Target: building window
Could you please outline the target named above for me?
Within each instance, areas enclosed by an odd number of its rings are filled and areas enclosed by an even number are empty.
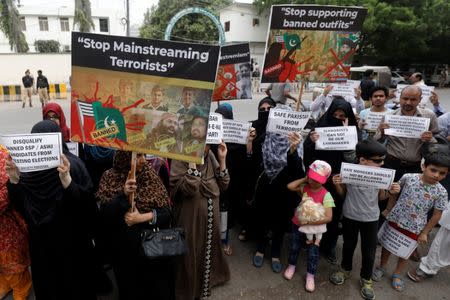
[[[100,32],[109,32],[109,23],[107,18],[100,18],[99,20],[99,24]]]
[[[259,18],[253,18],[253,26],[259,26],[260,22],[259,23]]]
[[[38,18],[39,20],[39,25],[40,31],[48,31],[48,18],[46,17],[40,17]]]
[[[20,17],[20,23],[21,29],[22,31],[26,31],[26,24],[25,17],[21,16],[23,17]]]
[[[61,31],[70,31],[69,19],[67,18],[60,18],[60,21]]]
[[[230,21],[226,21],[224,24],[225,26],[224,30],[225,28],[225,32],[231,31],[230,30]]]

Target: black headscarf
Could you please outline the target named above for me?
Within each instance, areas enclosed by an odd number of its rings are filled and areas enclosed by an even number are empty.
[[[338,119],[333,116],[334,112],[339,109],[343,111],[348,119],[348,126],[357,126],[357,121],[351,106],[344,98],[338,96],[334,98],[325,114],[318,120],[315,127],[330,127],[343,126],[343,121]]]
[[[252,122],[252,126],[256,129],[257,137],[262,137],[266,132],[267,122],[268,124],[269,111],[259,111],[259,109],[262,105],[266,103],[270,105],[271,107],[275,107],[276,105],[275,101],[271,98],[269,97],[265,97],[259,102],[258,107],[258,119]]]
[[[27,217],[32,224],[37,226],[51,222],[55,218],[58,207],[62,206],[62,201],[64,194],[64,190],[56,167],[52,169],[33,172],[21,173],[20,178],[20,183],[27,193],[27,197],[24,206]],[[69,152],[67,146],[63,141],[63,151],[70,163],[70,173],[73,181],[79,184],[82,189],[88,191],[93,187],[89,176],[82,162],[74,155]],[[39,122],[33,126],[31,133],[42,133],[61,132],[60,127],[54,122],[49,120],[45,120]]]
[[[344,160],[344,150],[316,150],[315,145],[310,138],[310,135],[305,139],[304,146],[304,165],[306,170],[312,162],[317,159],[323,160],[327,162],[331,165],[333,174],[339,173],[341,164]],[[332,127],[343,126],[343,121],[334,117],[333,114],[339,109],[343,111],[348,119],[348,126],[356,126],[358,133],[358,139],[360,139],[360,133],[357,126],[357,122],[351,106],[343,97],[335,97],[325,114],[318,120],[315,127]]]

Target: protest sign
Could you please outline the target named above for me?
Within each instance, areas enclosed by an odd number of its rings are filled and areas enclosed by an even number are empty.
[[[417,85],[422,91],[422,96],[421,103],[429,103],[429,99],[432,94],[431,93],[433,90],[434,92],[434,86],[418,85]],[[396,100],[399,101],[401,93],[405,87],[410,86],[406,84],[398,84],[396,88]]]
[[[62,145],[61,133],[38,133],[36,134],[26,134],[4,135],[0,135],[0,143],[5,146],[14,162],[18,168],[20,172],[31,172],[45,170],[57,167],[61,163]]]
[[[312,82],[325,82],[344,81],[349,77],[352,60],[360,42],[360,32],[368,9],[361,7],[324,6],[312,5],[285,5],[273,5],[271,10],[262,77],[261,83],[272,82],[297,82],[301,80]]]
[[[300,132],[305,126],[310,118],[311,112],[300,112],[277,109],[275,108],[270,110],[268,123],[267,128],[267,132],[270,132],[283,134],[287,134],[291,132]]]
[[[199,163],[203,161],[208,119],[219,57],[220,47],[218,46],[134,38],[73,32],[72,37],[72,63],[71,140],[106,147],[155,155],[190,162]]]
[[[233,120],[225,119],[223,119],[223,138],[224,142],[229,143],[243,144],[246,145],[250,127],[251,124],[247,122],[241,122]]]
[[[355,89],[357,89],[360,85],[360,81],[354,80],[347,80],[346,82],[342,82],[332,83],[332,87],[333,87],[329,93],[332,96],[343,96],[343,97],[347,96],[351,97],[355,97]]]
[[[209,116],[208,128],[207,131],[206,140],[206,144],[219,144],[222,142],[223,136],[223,126],[222,122],[223,118],[221,114],[215,113],[211,113]]]
[[[80,145],[76,142],[66,142],[66,144],[68,148],[70,153],[74,154],[75,156],[79,156],[79,152],[78,145]]]
[[[315,128],[315,132],[319,133],[319,138],[314,145],[317,150],[354,150],[356,146],[358,140],[356,126],[340,126],[338,127],[319,127]]]
[[[389,128],[384,130],[385,135],[389,135],[393,136],[409,138],[420,138],[422,133],[429,130],[430,118],[419,117],[403,116],[389,114],[385,116],[385,123],[389,124]]]
[[[404,259],[408,259],[417,246],[417,241],[407,236],[401,232],[391,226],[388,222],[384,222],[378,233],[378,239],[381,245],[387,250],[393,254]]]
[[[341,165],[341,173],[342,183],[355,185],[362,186],[374,187],[380,189],[384,189],[388,190],[393,182],[395,174],[395,170],[391,169],[381,168],[372,167],[358,164],[343,163]]]
[[[364,129],[372,131],[378,130],[377,129],[383,118],[387,113],[388,112],[373,112],[369,111],[366,116],[364,120],[363,120],[366,124],[364,127]]]
[[[240,99],[252,99],[252,89],[251,72],[249,43],[245,43],[243,44],[238,44],[225,46],[221,47],[221,54],[219,64],[213,95],[213,101]]]

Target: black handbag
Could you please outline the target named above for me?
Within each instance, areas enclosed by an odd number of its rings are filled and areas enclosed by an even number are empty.
[[[156,228],[154,229],[144,229],[141,234],[141,251],[143,256],[151,260],[153,259],[174,257],[183,255],[187,253],[187,248],[184,231],[182,228],[176,228],[160,229]]]

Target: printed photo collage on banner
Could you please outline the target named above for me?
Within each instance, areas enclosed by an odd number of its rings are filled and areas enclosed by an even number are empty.
[[[311,5],[273,5],[271,11],[270,26],[267,39],[264,65],[261,83],[275,82],[296,82],[304,80],[310,82],[324,82],[345,81],[349,76],[353,55],[357,51],[360,40],[360,33],[367,10],[364,8],[356,7],[319,6]]]
[[[225,101],[237,99],[252,99],[252,86],[249,43],[240,44],[221,46],[221,55],[219,63],[213,96],[213,101]]]
[[[174,159],[202,163],[209,114],[220,50],[219,46],[202,45],[91,34],[73,33],[72,72],[72,97],[71,110],[72,140],[102,146],[151,154]]]

